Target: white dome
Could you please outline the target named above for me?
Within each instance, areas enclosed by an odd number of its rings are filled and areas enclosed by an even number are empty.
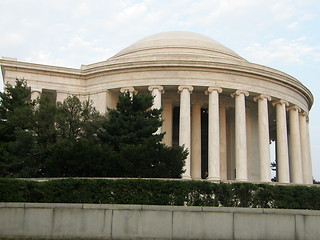
[[[245,61],[244,59],[234,52],[228,48],[217,42],[205,36],[198,34],[190,32],[176,31],[170,32],[165,32],[152,35],[136,42],[128,47],[124,49],[110,59],[128,58],[137,57],[151,57],[162,56],[166,55],[179,57],[180,59],[193,57],[207,57],[220,58]]]

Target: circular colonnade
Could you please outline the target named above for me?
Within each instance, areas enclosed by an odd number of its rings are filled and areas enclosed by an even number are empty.
[[[163,142],[169,145],[183,145],[190,151],[185,166],[185,172],[182,177],[186,179],[198,179],[205,178],[216,181],[234,180],[239,181],[271,182],[270,157],[270,143],[275,142],[275,159],[277,166],[277,181],[283,183],[312,184],[312,174],[308,119],[309,111],[313,103],[313,97],[310,91],[292,76],[271,68],[246,61],[234,52],[211,39],[198,34],[186,32],[167,32],[150,36],[137,42],[105,61],[82,66],[80,70],[64,70],[68,84],[61,80],[62,88],[57,85],[46,86],[57,91],[57,100],[62,100],[67,94],[78,94],[84,98],[90,97],[99,111],[104,112],[107,107],[114,107],[118,95],[125,92],[150,92],[154,97],[154,107],[163,109],[163,126],[158,131],[166,132]],[[33,76],[26,76],[35,98],[41,91],[36,88],[45,88],[39,82],[40,77],[32,81]],[[57,77],[56,84],[60,81]]]
[[[163,117],[164,123],[161,131],[166,132],[164,143],[171,145],[175,142],[188,148],[190,153],[186,161],[185,172],[182,178],[191,179],[199,179],[205,177],[209,180],[228,180],[269,182],[271,178],[270,161],[270,142],[275,140],[276,146],[277,180],[282,183],[312,183],[312,177],[308,122],[308,113],[313,101],[312,95],[309,90],[294,78],[280,71],[248,62],[229,49],[206,37],[194,33],[178,32],[170,32],[153,35],[135,43],[122,51],[107,61],[110,67],[115,64],[117,69],[121,69],[121,80],[128,85],[119,85],[121,92],[128,91],[150,91],[155,97],[154,107],[163,109]],[[119,84],[120,80],[113,83]],[[201,170],[204,166],[205,171]]]

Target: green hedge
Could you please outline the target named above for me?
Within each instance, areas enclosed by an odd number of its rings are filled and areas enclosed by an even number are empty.
[[[268,208],[305,209],[320,210],[320,188],[315,186],[310,187],[304,186],[289,186],[262,184],[244,183],[212,183],[205,181],[158,180],[132,179],[118,179],[114,180],[100,179],[64,179],[41,182],[5,178],[0,180],[0,202],[24,202],[57,203],[90,203],[113,204],[134,204],[157,205],[173,205],[206,206],[241,207]]]

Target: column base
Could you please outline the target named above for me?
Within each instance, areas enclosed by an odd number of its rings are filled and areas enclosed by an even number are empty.
[[[271,183],[271,180],[260,180],[261,183]]]
[[[276,181],[279,183],[290,184],[290,180],[281,180],[283,179]]]
[[[192,180],[202,180],[202,178],[200,177],[192,177]]]
[[[207,177],[206,180],[211,181],[217,181],[215,182],[221,181],[221,178],[213,177]]]
[[[249,180],[247,179],[235,179],[235,181],[242,182],[247,182]]]
[[[191,176],[182,176],[182,180],[192,180]]]

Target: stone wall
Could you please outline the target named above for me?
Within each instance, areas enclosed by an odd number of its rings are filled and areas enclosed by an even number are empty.
[[[0,237],[34,237],[57,238],[94,238],[117,239],[247,239],[320,239],[320,211],[265,209],[201,207],[163,206],[130,205],[82,204],[51,204],[29,203],[0,203]]]

